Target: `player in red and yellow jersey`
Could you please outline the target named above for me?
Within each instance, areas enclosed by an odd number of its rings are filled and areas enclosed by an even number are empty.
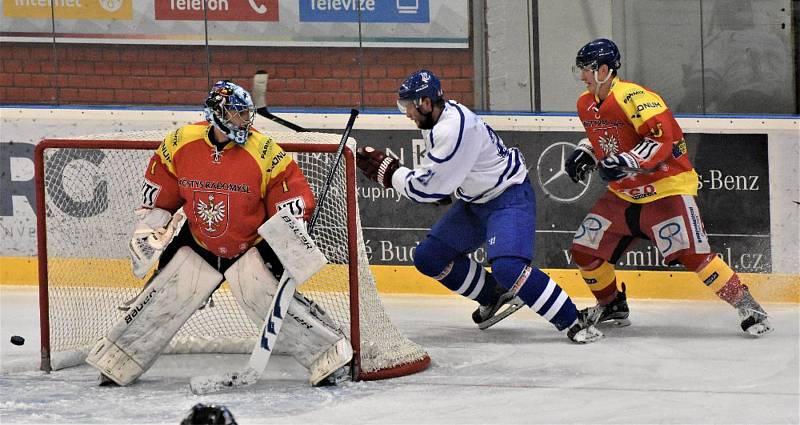
[[[274,249],[266,241],[275,222],[290,223],[295,234],[303,233],[300,222],[309,220],[315,207],[313,193],[299,166],[274,140],[252,128],[256,110],[250,94],[244,88],[223,79],[212,87],[205,101],[204,110],[207,121],[183,126],[169,133],[150,159],[142,187],[142,202],[129,246],[134,275],[142,279],[155,265],[156,270],[138,295],[128,303],[125,314],[92,349],[86,361],[101,372],[101,385],[128,385],[148,370],[173,337],[196,310],[214,305],[209,301],[224,279],[228,284],[228,291],[255,327],[264,323],[273,297],[281,287],[278,280],[286,270],[275,250],[285,248],[279,238]],[[297,291],[293,296],[298,302],[289,304],[284,313],[291,318],[282,328],[281,341],[288,341],[283,346],[298,362],[309,370],[309,381],[314,385],[334,383],[349,371],[346,365],[352,357],[352,349],[343,331],[322,311]]]
[[[191,237],[202,249],[216,256],[228,259],[237,257],[259,241],[258,227],[279,209],[288,208],[298,220],[309,220],[315,204],[311,189],[298,165],[281,148],[276,141],[252,128],[254,109],[243,109],[244,113],[231,115],[226,123],[221,121],[221,114],[215,114],[207,107],[207,122],[186,125],[168,134],[151,159],[145,175],[142,208],[160,208],[173,213],[182,206],[187,219],[188,231],[180,233],[177,237]],[[219,101],[213,93],[207,102]]]
[[[587,135],[565,162],[566,173],[577,183],[595,168],[608,184],[608,190],[595,204],[575,234],[571,251],[585,281],[598,301],[598,305],[588,310],[597,322],[613,321],[622,326],[630,324],[624,282],[620,292],[617,287],[614,265],[636,238],[648,239],[654,243],[669,264],[679,263],[696,273],[702,282],[739,311],[743,331],[756,336],[773,331],[763,308],[754,300],[747,287],[741,283],[738,274],[711,250],[695,200],[698,186],[698,176],[689,160],[683,132],[663,98],[646,87],[619,78],[617,71],[621,65],[621,56],[616,45],[609,39],[597,39],[583,46],[577,53],[575,71],[588,88],[577,100],[577,111]]]

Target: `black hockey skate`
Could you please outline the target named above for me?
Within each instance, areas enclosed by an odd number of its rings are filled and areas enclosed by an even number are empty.
[[[596,328],[587,313],[587,309],[577,311],[577,320],[571,325],[567,331],[567,335],[570,340],[574,342],[584,344],[594,342],[604,337],[604,334]]]
[[[485,330],[507,317],[518,310],[525,305],[524,301],[510,292],[506,291],[498,294],[497,300],[492,304],[479,306],[472,314],[472,319],[478,326],[480,330]]]
[[[626,291],[626,287],[623,282],[621,285],[621,291],[618,291],[614,300],[605,305],[597,305],[584,310],[592,324],[598,324],[606,322],[613,322],[613,325],[620,327],[630,326],[631,322],[628,318],[629,314],[629,308],[627,302]]]
[[[770,333],[773,329],[768,320],[768,315],[755,299],[751,295],[748,288],[744,285],[743,297],[735,306],[741,319],[741,329],[748,334],[756,337]]]

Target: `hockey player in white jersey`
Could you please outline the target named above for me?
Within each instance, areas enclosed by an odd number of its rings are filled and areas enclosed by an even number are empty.
[[[414,263],[420,272],[437,280],[452,291],[481,304],[472,318],[484,329],[497,321],[495,313],[503,304],[512,304],[505,311],[525,304],[550,322],[560,331],[565,330],[572,341],[583,343],[592,342],[602,337],[602,333],[589,324],[560,286],[532,264],[535,229],[535,198],[522,154],[518,149],[506,147],[495,131],[467,108],[453,100],[444,101],[439,79],[431,71],[421,70],[412,74],[399,88],[398,108],[421,129],[427,150],[424,160],[418,168],[410,169],[399,164],[398,160],[372,147],[358,148],[357,163],[366,176],[387,188],[393,188],[414,202],[433,203],[455,196],[456,200],[416,249]],[[492,272],[488,271],[466,255],[485,243]]]

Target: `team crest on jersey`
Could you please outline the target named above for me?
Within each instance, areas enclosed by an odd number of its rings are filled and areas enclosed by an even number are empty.
[[[612,136],[605,135],[599,138],[598,142],[601,148],[606,155],[606,156],[615,154],[619,152],[619,143],[617,139]]]
[[[592,127],[588,129],[591,132],[590,139],[597,141],[601,149],[605,154],[607,156],[615,154],[620,151],[620,139],[617,127],[605,125],[601,127]]]
[[[216,192],[194,191],[194,196],[195,214],[200,228],[203,234],[209,237],[214,238],[222,236],[227,229],[229,218],[228,210],[229,206],[229,198],[227,194]]]
[[[295,218],[299,220],[303,220],[306,206],[303,197],[294,197],[276,204],[276,210],[280,211],[285,209]]]

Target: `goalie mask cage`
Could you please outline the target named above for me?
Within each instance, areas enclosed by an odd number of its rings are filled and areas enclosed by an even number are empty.
[[[148,161],[168,130],[119,133],[70,139],[46,139],[37,145],[35,154],[41,348],[41,369],[47,372],[82,363],[92,345],[105,334],[124,312],[119,307],[137,295],[148,278],[136,279],[131,272],[128,248],[135,217],[133,211],[141,205],[141,186]],[[425,369],[431,361],[424,349],[404,336],[392,323],[383,307],[368,263],[358,211],[354,159],[355,141],[351,137],[311,234],[330,262],[326,267],[297,289],[309,299],[321,306],[350,339],[354,352],[353,377],[363,381],[403,376]],[[195,312],[173,338],[165,353],[251,353],[261,326],[250,322],[224,282],[212,297],[213,303]],[[270,136],[299,163],[317,198],[321,193],[334,159],[341,135],[322,133],[269,132]]]

